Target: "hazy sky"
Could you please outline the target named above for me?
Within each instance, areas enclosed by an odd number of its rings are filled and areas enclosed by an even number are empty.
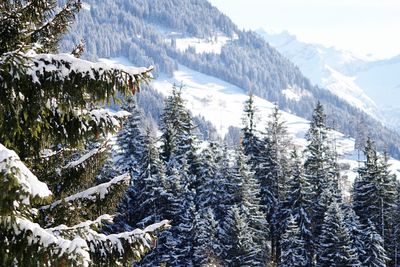
[[[216,6],[242,28],[249,29],[257,29],[261,27],[270,30],[278,31],[287,30],[291,33],[297,35],[300,40],[311,42],[316,42],[335,47],[352,51],[358,54],[372,54],[378,57],[386,57],[400,55],[400,0],[209,0],[212,4]]]

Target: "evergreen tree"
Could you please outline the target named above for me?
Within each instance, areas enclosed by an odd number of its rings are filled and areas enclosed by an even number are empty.
[[[366,159],[363,166],[358,170],[359,175],[354,183],[353,195],[354,209],[356,213],[360,218],[361,223],[365,225],[368,224],[368,219],[372,222],[377,231],[384,240],[384,247],[390,259],[389,266],[393,266],[395,259],[394,253],[395,247],[393,246],[394,228],[393,214],[395,210],[396,200],[396,180],[394,176],[389,173],[386,159],[380,159],[374,147],[372,140],[368,138],[364,152]]]
[[[223,243],[224,251],[224,259],[227,265],[232,266],[261,266],[266,265],[254,260],[257,253],[259,253],[259,248],[254,245],[253,237],[251,233],[245,212],[236,205],[231,207],[228,211],[227,215],[222,228],[223,229],[221,239]]]
[[[344,222],[342,211],[336,201],[333,201],[326,212],[322,226],[322,231],[320,236],[316,266],[336,266],[340,267],[351,266],[360,266],[360,262],[358,260],[358,256],[352,248],[350,236]]]
[[[140,109],[138,108],[137,101],[135,96],[131,96],[127,98],[127,99],[122,108],[131,114],[133,114],[124,121],[122,130],[118,133],[117,139],[117,143],[119,147],[119,150],[117,154],[118,159],[117,162],[122,173],[126,172],[130,173],[133,179],[137,179],[136,178],[139,172],[139,161],[142,157],[144,142],[144,131],[142,115]]]
[[[252,93],[250,94],[244,105],[243,115],[242,122],[243,126],[242,131],[242,143],[245,156],[246,154],[249,158],[249,163],[255,167],[259,162],[259,157],[262,152],[263,148],[263,144],[260,139],[258,135],[257,127],[257,117],[256,113],[257,111],[254,105],[254,101]]]
[[[82,5],[80,1],[68,0],[63,7],[59,8],[56,0],[40,1],[1,1],[0,6],[0,141],[0,185],[2,192],[0,214],[0,264],[4,266],[105,265],[122,265],[140,259],[152,246],[156,231],[167,225],[167,221],[153,225],[143,230],[107,235],[100,233],[105,222],[112,223],[112,216],[103,213],[114,211],[127,185],[129,175],[118,176],[106,183],[96,185],[96,172],[104,161],[104,147],[94,148],[82,154],[76,150],[88,147],[88,141],[116,131],[126,113],[113,113],[101,107],[118,96],[125,97],[137,91],[141,80],[148,78],[150,69],[127,68],[122,70],[117,66],[89,62],[78,58],[81,53],[79,45],[74,51],[73,55],[57,54],[58,43]],[[41,182],[26,166],[30,168],[45,183]],[[48,187],[55,189],[52,194]]]
[[[386,262],[389,260],[386,256],[385,250],[383,246],[384,242],[382,238],[376,230],[372,222],[368,221],[366,226],[363,230],[364,237],[363,241],[364,247],[364,253],[360,256],[361,260],[362,266],[371,267],[383,267],[387,266]]]
[[[285,232],[282,237],[282,253],[279,266],[283,266],[287,267],[292,266],[309,266],[309,259],[307,255],[307,252],[305,248],[305,243],[301,236],[299,227],[294,216],[290,216],[286,231]]]
[[[254,243],[253,246],[258,248],[258,253],[254,255],[254,260],[260,264],[266,263],[269,255],[269,248],[267,244],[268,230],[268,225],[265,213],[262,211],[259,197],[260,193],[259,189],[260,187],[257,181],[254,177],[254,173],[251,172],[250,168],[247,164],[247,159],[240,147],[236,153],[236,161],[233,167],[233,180],[235,184],[234,194],[233,196],[234,204],[241,208],[242,212],[247,216],[249,230]]]
[[[165,210],[167,203],[164,195],[166,188],[166,180],[164,167],[159,157],[159,154],[154,135],[148,128],[142,144],[143,148],[141,157],[136,165],[139,167],[138,172],[138,176],[134,179],[132,179],[131,184],[126,195],[126,205],[122,207],[122,213],[125,215],[123,221],[131,226],[140,225],[146,225],[157,221],[165,215]]]
[[[312,261],[311,254],[312,242],[311,221],[308,209],[311,204],[312,189],[308,181],[304,176],[304,171],[302,167],[302,163],[295,150],[292,154],[292,168],[291,175],[288,182],[288,189],[286,195],[286,199],[282,204],[282,208],[279,212],[279,220],[281,223],[278,229],[280,233],[284,233],[286,229],[288,229],[291,218],[294,218],[299,230],[299,237],[302,241],[305,250],[303,266],[312,266]]]
[[[221,206],[226,199],[225,198],[226,191],[224,189],[225,180],[230,177],[225,177],[219,172],[219,168],[222,161],[226,161],[227,159],[223,157],[222,151],[220,149],[219,145],[215,143],[211,143],[201,152],[200,159],[201,163],[199,168],[198,185],[196,192],[196,202],[199,209],[205,209],[209,207],[216,209],[221,212],[224,210]]]
[[[219,223],[215,219],[214,214],[211,208],[207,208],[207,209],[196,215],[195,218],[194,228],[195,234],[194,261],[194,266],[212,266],[214,265],[219,266],[221,263],[220,258],[222,251],[221,243],[218,239],[218,235],[220,231],[219,227]]]
[[[162,134],[161,138],[162,142],[161,151],[162,149],[161,155],[167,166],[167,173],[171,165],[172,166],[179,166],[185,159],[190,167],[190,172],[194,175],[198,175],[199,162],[197,156],[197,139],[194,133],[195,126],[193,124],[190,112],[185,108],[183,99],[181,95],[181,88],[174,86],[171,95],[166,99],[165,104],[164,112],[162,116],[162,124],[161,128]]]
[[[281,120],[281,115],[277,106],[275,105],[267,123],[266,131],[267,133],[265,142],[266,146],[263,159],[264,159],[264,174],[266,171],[266,178],[261,178],[266,180],[266,186],[261,186],[264,190],[262,196],[268,199],[268,195],[271,196],[267,203],[262,203],[265,204],[270,205],[270,210],[267,214],[268,220],[270,224],[272,244],[272,256],[278,263],[280,256],[280,233],[279,229],[283,222],[279,213],[282,208],[283,203],[287,189],[287,179],[290,175],[290,159],[288,151],[291,149],[292,144],[286,129],[285,122]]]
[[[331,155],[335,154],[331,152],[328,140],[328,130],[325,124],[325,116],[323,107],[319,102],[315,109],[310,123],[310,127],[306,135],[306,138],[308,142],[304,152],[305,156],[304,168],[305,172],[305,177],[310,185],[312,186],[311,193],[312,191],[311,205],[309,208],[309,213],[311,216],[311,224],[315,250],[318,243],[318,238],[321,233],[321,229],[324,219],[324,215],[330,204],[334,198],[340,198],[340,193],[338,192],[337,177],[335,170],[336,165],[331,156]]]
[[[366,255],[365,244],[365,239],[364,226],[360,223],[359,218],[355,213],[352,207],[348,205],[344,205],[344,222],[349,233],[351,241],[352,241],[352,248],[356,253],[358,256],[359,262],[363,263],[363,256]]]

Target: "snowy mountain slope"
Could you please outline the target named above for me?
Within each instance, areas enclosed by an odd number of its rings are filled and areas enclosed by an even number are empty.
[[[195,71],[183,65],[179,65],[179,69],[173,73],[173,77],[169,77],[164,75],[152,81],[152,86],[163,95],[168,96],[172,91],[173,85],[182,86],[183,96],[186,101],[186,107],[191,111],[193,115],[200,115],[211,122],[216,128],[219,134],[223,137],[228,131],[229,126],[241,127],[244,102],[249,98],[243,89],[214,77]],[[330,131],[331,138],[336,140],[335,144],[339,157],[339,162],[341,167],[342,181],[347,197],[349,194],[349,190],[354,180],[357,175],[356,170],[360,165],[359,161],[360,157],[359,152],[354,149],[354,139],[346,136],[336,131]],[[304,148],[306,141],[304,138],[309,126],[309,121],[289,113],[281,111],[283,120],[285,120],[289,132],[297,146]],[[259,130],[263,131],[269,115],[272,111],[274,104],[260,97],[254,96],[254,102],[257,109],[257,115]],[[123,57],[108,59],[100,59],[103,63],[118,64],[129,66],[133,66],[133,64]],[[392,159],[388,161],[391,166],[390,169],[400,180],[400,161]]]
[[[222,136],[227,133],[229,126],[241,127],[241,121],[244,101],[247,100],[248,96],[243,89],[218,79],[192,70],[184,66],[180,65],[179,70],[174,72],[173,78],[161,77],[152,83],[155,88],[164,95],[170,94],[172,89],[173,84],[183,84],[183,96],[187,102],[187,106],[194,115],[201,115],[214,124],[219,132]],[[346,180],[347,185],[351,185],[353,180],[356,175],[354,171],[358,166],[358,152],[354,150],[354,139],[348,138],[336,131],[331,132],[332,138],[336,138],[336,147],[341,158],[340,163],[344,166],[349,166],[349,168],[345,168],[342,173]],[[309,125],[308,121],[299,117],[282,111],[283,118],[287,123],[288,130],[294,139],[296,144],[304,148],[306,142],[304,136],[308,129]],[[255,97],[255,105],[258,111],[259,124],[262,129],[269,114],[271,114],[274,104],[262,98]],[[391,169],[400,179],[400,161],[394,160],[390,160]]]
[[[396,57],[391,59],[381,60],[371,57],[355,55],[347,51],[338,50],[334,48],[328,48],[321,45],[305,43],[300,41],[294,36],[287,32],[277,33],[269,33],[264,30],[258,30],[258,33],[268,42],[296,64],[312,82],[326,88],[351,104],[356,106],[378,119],[383,119],[387,125],[400,130],[400,120],[398,119],[400,112],[400,105],[398,101],[400,98],[400,57]]]
[[[367,62],[373,59],[365,57],[363,58],[344,51],[340,51],[333,48],[327,48],[321,45],[304,43],[298,40],[295,36],[291,35],[287,32],[283,32],[279,34],[271,34],[262,30],[257,31],[267,41],[297,65],[308,78],[314,83],[326,88],[336,95],[362,110],[368,114],[378,119],[382,118],[378,111],[377,105],[359,86],[355,81],[356,78],[349,74],[359,70]]]

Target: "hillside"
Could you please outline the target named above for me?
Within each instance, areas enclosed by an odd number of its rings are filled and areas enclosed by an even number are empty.
[[[254,32],[239,31],[231,21],[206,1],[199,0],[181,1],[97,1],[87,0],[85,4],[85,8],[78,17],[78,21],[73,27],[70,35],[65,38],[61,49],[68,52],[79,39],[84,38],[87,46],[85,57],[90,58],[124,56],[139,65],[156,65],[155,75],[172,75],[178,68],[178,64],[189,67],[194,70],[220,78],[272,102],[277,102],[281,108],[304,118],[309,118],[315,104],[318,100],[325,106],[328,116],[328,123],[347,135],[356,136],[359,130],[359,120],[366,126],[363,132],[372,136],[380,148],[387,147],[392,155],[399,156],[400,137],[395,133],[383,127],[380,122],[363,112],[356,106],[350,104],[327,90],[312,85],[296,66],[279,53]]]
[[[306,76],[310,78],[312,82],[326,88],[351,104],[359,107],[359,108],[375,118],[385,121],[385,124],[398,130],[400,129],[400,124],[398,119],[399,111],[399,107],[397,99],[400,97],[399,92],[400,79],[398,73],[400,69],[400,58],[397,57],[381,60],[370,57],[354,55],[350,52],[326,47],[322,45],[302,42],[297,39],[297,37],[287,32],[275,33],[270,33],[262,29],[256,30],[263,38],[284,55],[298,66]]]

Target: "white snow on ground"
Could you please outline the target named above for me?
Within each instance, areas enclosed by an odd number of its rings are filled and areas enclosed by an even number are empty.
[[[213,37],[208,39],[192,38],[180,38],[176,39],[176,46],[178,50],[183,51],[184,51],[190,47],[193,47],[197,53],[201,54],[202,53],[211,53],[220,54],[221,52],[222,47],[231,39],[230,37],[222,36],[216,36],[218,37]]]
[[[174,72],[173,77],[162,76],[152,82],[154,88],[166,96],[172,92],[173,85],[183,85],[183,96],[186,101],[187,108],[195,115],[200,115],[214,124],[219,134],[223,137],[228,131],[229,126],[241,127],[244,102],[248,99],[248,95],[243,89],[214,77],[203,74],[181,65],[180,64],[179,70]],[[339,154],[339,163],[343,166],[349,166],[347,169],[341,172],[348,190],[357,174],[356,170],[360,163],[358,161],[359,157],[358,152],[354,150],[354,139],[347,137],[336,131],[331,131],[332,138],[336,139],[335,145]],[[303,147],[307,144],[304,136],[309,127],[309,121],[289,113],[282,111],[282,117],[286,122],[289,132],[294,139],[296,145]],[[258,97],[254,97],[255,106],[257,107],[258,124],[261,130],[265,130],[265,122],[272,111],[274,104],[264,99]],[[388,161],[391,165],[390,169],[400,180],[400,161],[392,159]],[[109,61],[128,66],[133,64],[124,58],[114,58]],[[293,87],[288,89],[293,92]],[[300,91],[297,88],[294,92]],[[300,97],[297,93],[295,97]]]
[[[180,65],[178,71],[175,71],[172,78],[166,77],[161,77],[152,83],[155,88],[162,94],[167,95],[171,93],[173,84],[179,85],[183,84],[183,97],[187,101],[186,105],[194,115],[201,115],[207,120],[211,121],[216,127],[220,135],[223,136],[228,132],[228,126],[242,127],[243,103],[249,98],[243,89],[221,80],[192,70],[184,66]],[[344,182],[349,188],[357,174],[355,170],[358,166],[358,153],[354,149],[354,139],[347,137],[336,131],[332,131],[330,136],[336,140],[335,145],[339,154],[339,164],[351,166],[346,170],[342,172],[345,180]],[[294,115],[286,112],[282,112],[282,117],[286,122],[289,132],[294,139],[296,145],[304,147],[306,143],[304,136],[309,127],[309,121]],[[254,97],[255,104],[260,127],[260,131],[265,129],[265,122],[272,111],[273,103],[258,97]],[[390,160],[391,169],[400,179],[400,162],[396,160]]]
[[[289,86],[289,88],[282,90],[282,94],[288,99],[290,99],[296,101],[300,101],[303,96],[307,96],[311,94],[310,93],[297,87],[298,86],[294,87]]]
[[[91,9],[91,5],[89,3],[83,2],[82,3],[82,9],[88,11],[92,10]]]

